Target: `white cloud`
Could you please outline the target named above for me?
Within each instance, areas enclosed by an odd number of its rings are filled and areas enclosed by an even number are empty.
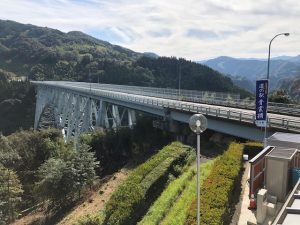
[[[121,45],[140,52],[151,51],[161,55],[183,57],[194,60],[205,59],[225,55],[240,57],[266,57],[269,40],[278,32],[291,32],[291,37],[279,37],[272,46],[272,55],[293,55],[300,54],[300,31],[298,31],[298,25],[300,21],[300,2],[296,0],[287,0],[283,1],[273,0],[184,0],[175,0],[169,1],[151,0],[39,0],[0,0],[0,18],[14,20],[19,22],[55,28],[63,31],[80,30],[97,37],[105,38],[115,44]]]

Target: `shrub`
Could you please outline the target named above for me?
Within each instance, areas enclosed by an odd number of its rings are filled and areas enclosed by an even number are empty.
[[[227,150],[222,156],[217,159],[212,170],[210,174],[204,181],[201,190],[201,194],[200,199],[201,203],[200,208],[201,206],[201,225],[213,225],[228,224],[230,221],[230,217],[231,211],[230,204],[233,200],[233,195],[235,192],[235,188],[240,177],[241,161],[242,151],[244,146],[236,143],[232,143]],[[196,224],[196,200],[191,204],[186,222],[186,224],[191,225]]]
[[[197,182],[192,178],[196,175],[195,168],[189,168],[189,170],[185,172],[178,178],[170,183],[160,196],[151,207],[147,213],[142,220],[137,225],[155,225],[160,223],[168,213],[169,218],[165,220],[165,223],[170,223],[171,225],[174,220],[170,218],[174,217],[177,220],[176,224],[183,224],[185,220],[186,215],[186,211],[189,209],[189,205],[186,199],[186,194],[182,194],[191,186],[195,187],[193,184]],[[201,181],[208,175],[213,164],[213,160],[201,165],[201,173],[200,177]],[[194,188],[190,194],[192,201],[195,196],[195,192],[196,188]],[[180,213],[179,212],[180,218],[173,214],[177,215],[179,209]],[[177,202],[180,198],[181,203]],[[184,205],[181,201],[185,201]],[[193,179],[192,184],[190,181]]]
[[[182,170],[190,159],[191,154],[195,156],[194,149],[176,142],[175,142],[165,147],[158,153],[149,160],[135,169],[125,182],[121,184],[111,197],[107,204],[105,213],[106,217],[104,223],[110,225],[121,225],[136,224],[145,213],[151,204],[160,194],[168,180],[168,177],[172,174],[176,176],[181,173]],[[178,165],[182,168],[180,172]],[[175,171],[174,167],[177,167]]]
[[[252,142],[247,142],[243,145],[245,146],[244,149],[244,154],[247,154],[248,155],[250,159],[257,155],[259,152],[263,150],[263,144],[258,142],[256,142],[250,141]]]
[[[97,225],[102,224],[104,217],[102,213],[96,213],[92,214],[86,215],[80,218],[75,225]]]

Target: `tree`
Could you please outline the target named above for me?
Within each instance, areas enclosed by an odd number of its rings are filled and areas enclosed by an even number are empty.
[[[48,160],[39,168],[38,175],[40,179],[36,184],[36,192],[44,200],[50,199],[52,202],[57,203],[64,202],[70,195],[74,190],[74,183],[72,178],[73,176],[73,172],[71,168],[68,168],[67,163],[61,159],[52,158]]]
[[[87,185],[91,185],[96,176],[95,169],[98,165],[100,163],[96,161],[94,157],[94,153],[89,152],[90,148],[86,145],[81,145],[69,155],[65,155],[61,158],[51,158],[48,160],[39,168],[38,173],[39,180],[36,184],[37,193],[45,199],[49,199],[55,204],[66,204],[72,200],[76,192],[80,195],[81,190]]]
[[[270,102],[283,103],[288,104],[292,104],[293,102],[293,101],[289,95],[286,90],[280,89],[272,93],[269,99]]]
[[[20,157],[17,151],[10,146],[9,141],[6,137],[0,134],[0,163],[5,166],[9,168],[15,168],[16,165],[20,159]]]
[[[6,224],[12,222],[15,218],[17,214],[18,208],[17,209],[17,204],[21,202],[21,196],[23,192],[22,187],[18,178],[15,172],[14,171],[4,167],[4,166],[0,164],[0,224]]]
[[[80,191],[87,185],[91,186],[96,176],[95,168],[99,166],[99,162],[96,161],[94,157],[94,153],[89,151],[91,148],[87,145],[84,144],[79,147],[79,149],[72,155],[70,161],[66,163],[70,165],[70,169],[71,167],[74,174],[73,180],[74,178],[74,184],[75,190],[78,190],[79,198],[80,196]]]

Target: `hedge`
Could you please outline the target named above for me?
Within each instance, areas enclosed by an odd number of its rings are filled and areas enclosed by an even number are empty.
[[[137,224],[140,225],[154,225],[159,223],[172,205],[173,203],[178,197],[183,192],[187,185],[189,180],[190,180],[194,177],[195,173],[195,169],[190,169],[177,179],[171,182],[161,195],[155,202],[151,207],[147,213],[143,218],[144,219]]]
[[[244,145],[236,143],[232,143],[227,150],[221,157],[217,158],[215,162],[212,170],[210,174],[203,182],[201,189],[201,194],[200,199],[201,203],[200,207],[201,219],[201,225],[218,225],[229,224],[231,217],[231,210],[230,203],[232,202],[234,193],[240,177],[241,165],[241,159]],[[196,198],[189,209],[188,217],[185,224],[190,225],[196,224]]]
[[[89,214],[81,217],[75,224],[76,225],[98,225],[103,223],[104,218],[103,213],[95,213],[93,214]]]
[[[253,158],[255,156],[261,151],[263,150],[263,144],[259,142],[249,141],[244,144],[245,148],[244,146],[244,154],[247,154],[249,157],[249,159]]]
[[[195,167],[190,167],[188,171],[184,172],[180,177],[170,183],[160,196],[151,207],[147,213],[143,218],[137,225],[154,225],[158,224],[163,220],[166,215],[171,213],[176,207],[172,208],[176,201],[176,200],[181,198],[183,193],[188,186],[192,185],[189,181],[194,177],[196,173],[195,171]],[[209,173],[213,164],[213,160],[201,165],[201,182]],[[189,206],[186,201],[185,203],[180,209],[181,213],[185,216]],[[195,189],[191,195],[193,200],[195,194]],[[182,217],[184,222],[186,217]],[[176,224],[179,224],[179,219],[178,219]],[[170,220],[166,220],[166,222],[168,221]]]
[[[106,206],[104,224],[111,225],[121,225],[136,224],[147,211],[150,206],[163,190],[170,177],[180,175],[184,168],[195,159],[195,151],[190,147],[177,142],[175,142],[165,147],[158,153],[146,162],[134,170],[131,174],[119,187],[113,194]]]
[[[180,225],[184,224],[185,221],[187,216],[187,212],[189,208],[188,206],[189,206],[195,197],[196,196],[197,184],[197,180],[195,175],[192,180],[189,181],[187,187],[183,192],[179,198],[174,203],[168,214],[165,217],[160,224],[161,225],[174,225],[172,224]]]

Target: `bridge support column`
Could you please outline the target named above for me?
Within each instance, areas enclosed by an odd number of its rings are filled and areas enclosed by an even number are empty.
[[[116,128],[120,126],[121,126],[121,121],[119,111],[119,109],[117,105],[112,105],[112,115],[113,119],[112,117],[113,123],[112,128]]]
[[[99,127],[109,128],[109,124],[108,117],[107,112],[108,114],[108,110],[107,106],[108,104],[101,99],[99,101],[99,106],[97,114],[96,126]]]
[[[135,111],[130,109],[128,109],[128,123],[129,127],[131,127],[136,124],[136,118]]]
[[[34,130],[35,130],[38,128],[41,116],[47,104],[50,104],[53,97],[53,94],[54,92],[46,88],[38,87],[37,90],[37,94],[36,109],[35,113]]]
[[[71,91],[62,89],[58,87],[45,86],[41,85],[37,87],[37,98],[35,119],[34,128],[37,129],[39,125],[41,116],[47,106],[51,105],[53,109],[55,124],[56,127],[62,130],[65,141],[68,141],[72,138],[77,141],[81,133],[85,132],[92,131],[97,127],[111,128],[115,129],[123,125],[132,127],[136,122],[135,111],[113,103],[109,103],[102,99],[98,99],[91,96],[87,96]]]
[[[40,118],[41,115],[44,107],[44,100],[43,95],[40,90],[40,88],[37,88],[37,95],[35,115],[34,128],[34,130],[36,130],[38,126]]]

